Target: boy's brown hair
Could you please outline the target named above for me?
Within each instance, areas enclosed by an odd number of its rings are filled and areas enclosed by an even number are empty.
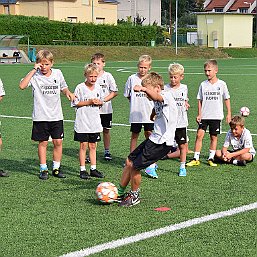
[[[146,77],[142,80],[141,84],[143,85],[141,86],[150,85],[153,87],[157,87],[158,85],[162,88],[160,89],[164,89],[164,82],[162,76],[155,72],[150,72],[150,73],[146,75]]]
[[[47,59],[48,61],[53,62],[53,54],[48,50],[42,49],[44,50],[41,50],[37,53],[36,58],[36,63],[38,63],[42,61],[43,59]]]
[[[241,116],[237,115],[235,116],[233,116],[229,124],[231,129],[232,129],[239,125],[239,126],[243,127],[245,123],[245,119]]]
[[[91,62],[93,62],[95,60],[101,59],[103,63],[105,62],[105,58],[104,54],[100,53],[95,53],[95,54],[91,56]]]

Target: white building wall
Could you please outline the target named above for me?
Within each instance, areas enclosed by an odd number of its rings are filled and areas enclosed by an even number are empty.
[[[139,14],[139,16],[146,19],[143,23],[143,25],[147,25],[151,24],[151,25],[155,22],[159,25],[161,25],[161,0],[119,0],[118,9],[118,19],[123,19],[127,22],[127,17],[131,16],[133,22],[135,17]]]

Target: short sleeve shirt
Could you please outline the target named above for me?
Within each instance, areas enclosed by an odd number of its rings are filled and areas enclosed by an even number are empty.
[[[0,96],[4,96],[5,94],[5,92],[3,84],[1,78],[0,81]]]
[[[32,92],[34,100],[34,103],[32,117],[33,121],[56,121],[63,120],[63,114],[61,105],[61,101],[60,92],[64,89],[68,87],[65,80],[61,70],[57,69],[52,69],[52,73],[49,77],[45,76],[39,71],[36,72],[31,79],[28,85],[32,87]]]
[[[224,81],[220,80],[219,79],[216,83],[212,84],[207,80],[201,83],[199,89],[197,96],[197,99],[202,101],[202,119],[208,119],[221,120],[224,118],[223,105],[223,100],[229,99],[231,97],[230,96],[227,85]]]
[[[100,111],[100,106],[92,105],[86,105],[88,106],[76,107],[76,115],[74,129],[77,133],[98,133],[103,131],[102,124],[101,126]],[[89,89],[90,88],[86,86],[85,82],[84,82],[77,85],[74,92],[76,99],[74,103],[72,103],[72,106],[76,106],[77,103],[81,101],[88,101],[88,100],[96,98],[101,100],[103,99],[103,95],[102,90],[100,86],[95,85],[93,90]]]
[[[156,115],[156,117],[154,123],[154,130],[152,134],[150,135],[149,139],[153,142],[157,144],[161,144],[165,143],[169,146],[173,146],[174,144],[175,133],[177,122],[178,112],[177,108],[176,103],[171,93],[167,91],[162,91],[161,94],[163,98],[163,102],[154,101],[154,107]]]
[[[154,105],[153,101],[150,101],[147,97],[147,96],[145,92],[135,92],[133,89],[135,85],[141,85],[142,80],[139,78],[137,74],[134,74],[129,77],[127,81],[125,86],[124,95],[125,97],[130,98],[130,113],[129,122],[132,123],[152,123],[154,122],[150,120],[150,116],[152,112]]]
[[[96,85],[98,85],[102,88],[104,97],[108,96],[111,92],[117,92],[118,90],[118,88],[114,78],[111,73],[107,72],[103,71],[105,72],[101,76],[97,78]],[[107,102],[106,101],[100,109],[100,113],[103,114],[113,113],[112,102],[110,101]]]
[[[187,111],[185,103],[188,99],[188,90],[187,85],[183,84],[179,84],[181,85],[177,88],[174,88],[169,85],[171,84],[167,84],[164,88],[166,91],[170,91],[175,100],[178,111],[178,119],[177,128],[184,128],[188,126],[188,122]]]

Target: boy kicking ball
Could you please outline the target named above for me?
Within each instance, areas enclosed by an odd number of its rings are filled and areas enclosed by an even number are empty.
[[[126,165],[123,170],[123,172],[118,190],[118,201],[120,201],[120,206],[129,207],[140,203],[139,192],[141,181],[141,170],[156,162],[169,152],[173,148],[178,113],[175,101],[171,93],[163,90],[164,86],[163,80],[161,76],[154,72],[150,72],[142,81],[142,86],[137,85],[132,89],[136,92],[142,92],[146,93],[149,99],[154,101],[154,108],[151,117],[154,121],[154,132],[133,151],[129,155],[126,161]],[[130,181],[131,183],[131,191],[125,195],[125,190]]]
[[[215,156],[217,160],[225,163],[229,163],[240,166],[245,166],[247,162],[253,161],[256,152],[253,146],[251,134],[249,130],[244,127],[244,118],[241,116],[234,116],[229,124],[230,125],[230,129],[227,133],[224,144],[222,150],[217,150]],[[227,150],[231,146],[233,150]]]

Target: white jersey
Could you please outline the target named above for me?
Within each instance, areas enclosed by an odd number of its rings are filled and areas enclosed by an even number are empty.
[[[86,86],[85,82],[82,83],[78,84],[75,89],[74,94],[76,98],[74,102],[73,101],[72,106],[77,108],[76,109],[76,115],[74,129],[77,133],[99,133],[103,131],[102,124],[101,126],[100,111],[100,106],[93,105],[89,105],[80,107],[75,106],[81,101],[87,101],[91,99],[97,98],[101,100],[103,100],[103,95],[102,90],[100,86],[95,85],[93,90],[90,90],[90,88]]]
[[[1,78],[0,80],[0,96],[5,96],[5,92],[3,84]]]
[[[231,146],[233,151],[241,150],[245,148],[250,148],[250,151],[249,151],[254,157],[256,153],[256,152],[253,146],[252,137],[250,132],[248,129],[244,128],[243,132],[240,138],[239,139],[235,137],[234,136],[230,129],[226,135],[225,141],[223,146],[227,148],[230,146]]]
[[[156,117],[154,123],[154,130],[150,136],[149,139],[156,144],[161,144],[166,143],[166,145],[170,146],[174,146],[174,141],[176,126],[177,124],[178,112],[177,108],[176,103],[171,93],[167,91],[162,91],[161,94],[163,98],[163,102],[154,101],[154,107],[156,115]]]
[[[118,90],[118,88],[114,78],[111,73],[103,71],[105,72],[99,77],[98,77],[96,82],[95,85],[99,85],[102,88],[104,97],[108,96],[111,92],[117,92]],[[106,114],[113,113],[112,105],[111,101],[108,101],[107,103],[106,101],[100,109],[100,113],[102,114]]]
[[[201,83],[199,89],[197,96],[197,99],[202,101],[202,119],[208,119],[221,120],[224,118],[223,105],[223,100],[229,99],[230,95],[227,86],[225,82],[219,79],[216,83],[212,84],[207,80]]]
[[[150,116],[152,112],[154,105],[153,101],[150,101],[147,96],[145,92],[135,92],[133,89],[135,85],[141,85],[142,80],[139,78],[137,74],[136,74],[129,76],[125,86],[124,95],[125,97],[130,98],[130,113],[129,122],[132,123],[152,123],[154,122],[150,120]]]
[[[183,84],[179,84],[181,85],[177,88],[174,88],[169,85],[171,84],[167,84],[164,86],[164,90],[169,91],[170,91],[174,98],[177,106],[178,112],[178,119],[177,128],[184,128],[188,126],[188,122],[187,111],[185,103],[188,99],[188,90],[187,85]]]
[[[56,121],[63,120],[63,114],[61,105],[61,101],[60,92],[64,89],[68,87],[62,73],[60,69],[52,69],[52,74],[48,77],[44,75],[39,71],[36,72],[31,79],[28,85],[32,87],[32,92],[34,100],[33,110],[32,117],[33,121]]]

